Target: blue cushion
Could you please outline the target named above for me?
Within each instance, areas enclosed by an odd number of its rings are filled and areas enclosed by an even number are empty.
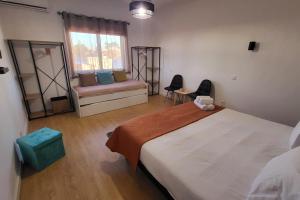
[[[101,71],[97,73],[97,80],[99,84],[105,85],[114,83],[113,74],[112,76],[112,71]]]
[[[32,132],[32,133],[17,139],[17,142],[20,143],[24,143],[28,145],[32,148],[34,149],[38,149],[41,147],[45,146],[50,143],[62,137],[62,134],[58,131],[48,128],[42,128],[42,129]]]
[[[17,139],[17,142],[20,148],[25,163],[27,163],[37,170],[41,170],[48,166],[65,155],[64,145],[63,144],[62,135],[59,131],[53,130],[49,128],[43,128],[30,134]]]

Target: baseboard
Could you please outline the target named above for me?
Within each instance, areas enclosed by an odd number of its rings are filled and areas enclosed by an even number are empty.
[[[27,120],[24,124],[23,128],[21,132],[21,136],[23,136],[27,134],[28,130],[28,122]]]
[[[15,199],[16,200],[20,200],[21,184],[21,175],[18,175],[17,177],[16,184]],[[26,120],[22,129],[21,132],[20,136],[22,136],[26,135],[26,134],[28,131],[28,121]],[[21,172],[22,165],[20,163],[20,169],[17,169]]]
[[[21,176],[17,176],[17,181],[16,186],[17,184],[16,189],[15,196],[15,200],[20,200],[21,185]]]

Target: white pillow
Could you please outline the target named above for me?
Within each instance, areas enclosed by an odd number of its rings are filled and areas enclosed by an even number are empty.
[[[274,158],[270,161],[267,164],[256,178],[252,185],[250,192],[247,199],[250,200],[293,200],[300,199],[300,147],[292,150],[279,156]]]
[[[297,147],[300,146],[300,121],[293,130],[289,140],[289,148],[292,149]]]

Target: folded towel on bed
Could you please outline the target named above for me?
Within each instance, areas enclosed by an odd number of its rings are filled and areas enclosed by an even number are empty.
[[[197,101],[195,100],[194,102],[196,106],[200,108],[202,110],[207,111],[211,111],[215,109],[215,106],[212,104],[207,105],[203,104],[201,104]]]
[[[215,109],[215,106],[213,105],[214,101],[214,99],[209,96],[197,96],[197,97],[194,102],[196,106],[200,108],[202,110],[206,111],[210,111]]]
[[[197,99],[213,99],[209,96],[197,96],[196,100]]]
[[[196,100],[199,104],[204,105],[209,105],[214,103],[214,99],[209,96],[197,96]]]

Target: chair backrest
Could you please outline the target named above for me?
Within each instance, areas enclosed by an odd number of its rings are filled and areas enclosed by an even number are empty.
[[[210,96],[211,91],[212,83],[211,81],[206,79],[207,80],[203,80],[200,85],[196,92],[198,94],[196,95],[203,96]]]
[[[183,78],[182,76],[177,74],[177,75],[174,76],[171,82],[171,83],[170,87],[176,90],[182,88],[183,86]]]

